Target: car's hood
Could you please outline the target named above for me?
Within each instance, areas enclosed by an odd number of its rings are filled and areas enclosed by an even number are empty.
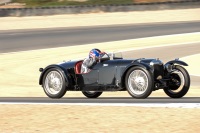
[[[148,64],[150,64],[150,61],[151,63],[154,59],[155,61],[155,58],[149,58],[147,59],[143,58],[139,58],[137,59],[119,59],[121,60],[118,59],[119,62],[124,63],[129,63],[136,62],[140,62]]]

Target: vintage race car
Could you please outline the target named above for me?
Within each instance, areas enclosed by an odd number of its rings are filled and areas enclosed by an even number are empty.
[[[183,66],[188,66],[186,63],[177,59],[170,61],[165,64],[163,64],[161,60],[157,59],[148,59],[144,58],[134,59],[123,59],[120,53],[110,53],[103,56],[96,65],[91,68],[90,72],[86,73],[81,73],[81,67],[83,60],[71,61],[64,62],[57,64],[50,65],[45,68],[40,68],[39,70],[41,73],[39,83],[43,87],[44,91],[48,97],[53,98],[61,98],[65,95],[66,91],[81,91],[86,97],[91,98],[96,98],[101,95],[103,91],[127,91],[132,97],[137,98],[146,98],[154,91],[159,89],[163,89],[168,96],[172,98],[180,98],[184,96],[188,91],[190,86],[190,78],[188,73]]]

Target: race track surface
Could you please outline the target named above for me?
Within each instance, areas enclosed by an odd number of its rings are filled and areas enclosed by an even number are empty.
[[[10,98],[0,98],[0,103],[199,103],[200,99],[200,97],[186,97],[179,99],[174,99],[166,97],[150,97],[146,99],[135,99],[131,97],[100,97],[95,99],[83,98],[79,97],[75,98],[65,98],[67,97],[60,99],[54,99],[38,97],[30,98],[26,97],[20,98],[13,98],[8,97]]]
[[[86,44],[102,42],[115,41],[119,40],[132,39],[146,37],[165,35],[174,34],[186,33],[195,32],[200,32],[200,22],[190,22],[184,23],[180,22],[178,23],[167,23],[153,24],[131,25],[122,25],[91,27],[66,28],[43,29],[35,30],[26,30],[4,31],[0,31],[0,53],[20,51],[31,50],[36,49],[51,48],[64,46],[68,46]]]
[[[196,22],[192,23],[169,24],[147,25],[136,25],[138,26],[130,25],[116,26],[84,28],[74,29],[47,29],[40,31],[35,30],[31,31],[20,31],[0,33],[0,52],[9,52],[25,50],[65,46],[76,45],[80,44],[102,42],[118,40],[131,39],[141,37],[172,34],[176,33],[199,32],[200,30],[200,23]],[[134,99],[130,97],[114,97],[116,98],[108,97],[104,97],[96,99],[80,98],[63,98],[58,100],[38,97],[30,98],[25,97],[21,98],[7,97],[0,98],[0,102],[19,103],[23,102],[28,103],[199,103],[200,97],[186,97],[179,99],[172,99],[166,96],[167,97],[150,97],[146,99]],[[200,44],[195,44],[185,45],[169,46],[153,48],[123,52],[123,56],[126,58],[154,58],[158,57],[164,62],[178,58],[194,54],[200,53]],[[192,86],[200,86],[200,77],[191,76]],[[55,45],[52,44],[59,44]]]

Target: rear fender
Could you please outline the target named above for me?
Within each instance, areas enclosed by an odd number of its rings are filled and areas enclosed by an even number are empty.
[[[39,81],[39,85],[43,85],[43,79],[45,74],[49,69],[56,68],[60,70],[60,71],[63,75],[65,79],[66,85],[68,87],[70,87],[72,85],[72,81],[70,76],[67,75],[69,75],[67,71],[68,70],[66,70],[62,67],[58,65],[50,65],[44,69],[40,68],[39,70],[41,73]]]

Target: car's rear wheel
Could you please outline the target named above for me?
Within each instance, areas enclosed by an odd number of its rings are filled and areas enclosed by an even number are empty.
[[[61,98],[65,95],[66,91],[66,82],[64,77],[62,73],[59,69],[55,68],[54,68],[47,70],[48,71],[44,74],[43,81],[43,87],[44,91],[48,97],[53,98]]]
[[[125,82],[126,88],[129,93],[132,97],[140,99],[139,98],[143,99],[141,98],[146,98],[152,93],[153,87],[153,81],[152,81],[153,79],[151,73],[147,70],[141,67],[133,67],[129,69],[127,73],[125,78]]]
[[[82,91],[83,94],[88,98],[95,98],[99,97],[102,93],[103,92],[90,91]]]
[[[170,75],[171,78],[168,84],[168,87],[164,88],[164,91],[169,97],[174,98],[180,98],[184,96],[188,91],[190,86],[190,77],[186,69],[181,66],[176,65],[173,71]]]

